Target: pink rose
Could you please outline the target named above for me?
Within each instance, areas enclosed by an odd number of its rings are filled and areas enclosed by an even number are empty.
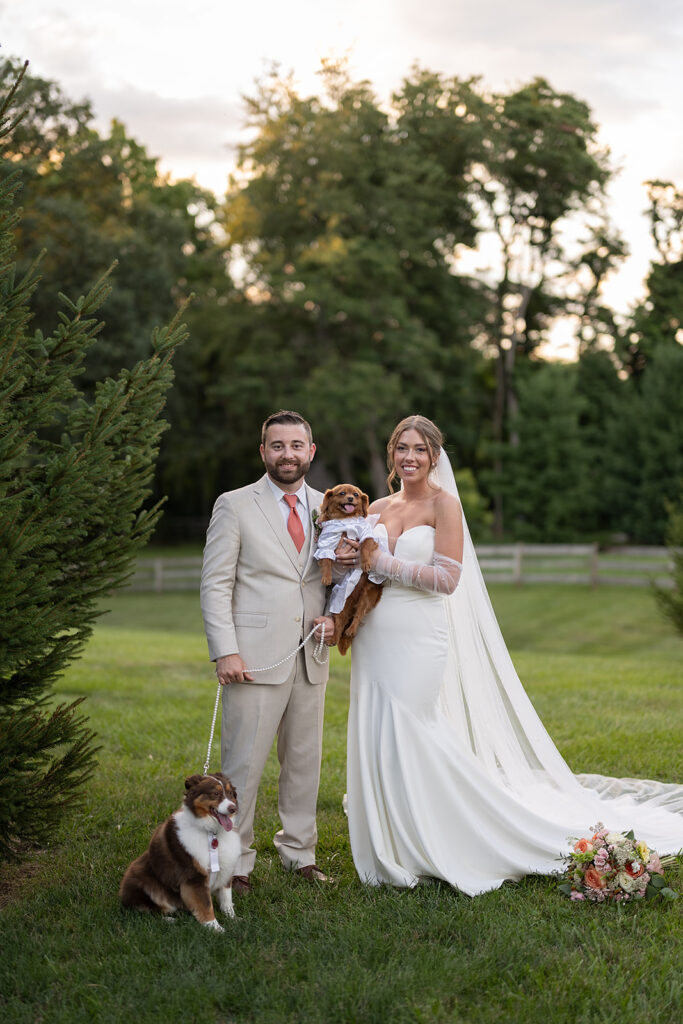
[[[575,901],[580,901],[585,900],[585,895],[575,890],[573,890],[570,895],[570,898]]]
[[[663,872],[663,867],[658,854],[653,851],[647,864],[647,871],[662,874]]]
[[[599,889],[604,887],[606,883],[604,878],[593,866],[585,871],[584,880],[585,885],[592,889]]]

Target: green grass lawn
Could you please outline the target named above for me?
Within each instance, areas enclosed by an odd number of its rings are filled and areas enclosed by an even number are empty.
[[[258,855],[253,896],[236,898],[237,917],[217,936],[184,915],[174,924],[120,910],[116,891],[126,864],[146,846],[153,827],[181,802],[184,776],[202,770],[216,689],[194,594],[117,595],[80,660],[59,685],[59,699],[87,696],[87,710],[101,741],[100,766],[87,788],[85,807],[69,817],[51,844],[24,867],[5,869],[5,904],[0,914],[0,1019],[9,1022],[121,1022],[179,1024],[338,1022],[463,1022],[467,1024],[621,1022],[627,1018],[660,1024],[683,1021],[683,901],[610,907],[571,904],[558,894],[554,880],[534,877],[471,900],[438,883],[407,891],[364,888],[355,878],[342,810],[349,659],[335,658],[327,702],[324,758],[319,807],[319,863],[338,879],[334,888],[312,886],[282,872],[269,839],[276,830],[276,761],[271,759],[262,785],[257,819]],[[492,586],[492,598],[521,676],[552,735],[575,770],[683,780],[683,644],[658,617],[648,591],[612,588]],[[669,873],[673,886],[683,890],[683,869]],[[216,739],[212,766],[219,765]]]

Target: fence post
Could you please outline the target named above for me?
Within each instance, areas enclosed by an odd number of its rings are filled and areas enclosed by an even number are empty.
[[[155,592],[159,593],[163,592],[163,558],[158,558],[154,560],[154,588]]]
[[[521,585],[522,581],[522,571],[523,549],[523,545],[519,543],[514,546],[513,565],[513,582],[517,585]]]
[[[597,587],[599,580],[599,568],[598,547],[598,543],[593,543],[591,547],[590,562],[590,585],[593,587]]]

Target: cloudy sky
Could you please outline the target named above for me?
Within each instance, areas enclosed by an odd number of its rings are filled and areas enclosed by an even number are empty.
[[[176,176],[194,176],[205,186],[222,193],[243,124],[243,97],[273,60],[293,73],[304,91],[316,89],[316,72],[322,58],[348,56],[353,75],[371,80],[380,99],[387,98],[416,60],[424,67],[461,76],[478,74],[494,89],[511,88],[540,74],[557,89],[571,91],[590,104],[601,127],[600,142],[609,146],[620,173],[612,188],[612,215],[631,246],[632,258],[610,287],[607,297],[617,309],[626,310],[642,291],[642,278],[652,254],[643,212],[646,200],[643,182],[654,177],[683,184],[683,4],[678,0],[438,0],[263,0],[254,3],[213,0],[0,0],[0,43],[3,53],[29,59],[33,73],[58,80],[72,99],[90,98],[102,128],[115,116]]]

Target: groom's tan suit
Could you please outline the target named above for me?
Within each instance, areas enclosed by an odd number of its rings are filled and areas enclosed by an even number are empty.
[[[314,531],[309,518],[303,549],[298,553],[266,474],[257,483],[221,495],[216,501],[207,535],[201,585],[201,604],[211,660],[238,652],[249,670],[274,665],[293,651],[312,628],[314,618],[323,613],[325,594],[318,563],[313,559]],[[242,857],[235,874],[249,875],[256,855],[251,848],[256,795],[264,765],[276,734],[280,761],[279,810],[282,829],[273,839],[285,867],[315,864],[316,808],[320,771],[325,684],[328,677],[328,661],[320,664],[313,658],[313,644],[309,641],[302,652],[269,671],[254,673],[253,681],[223,686],[222,767],[237,789],[239,807],[238,822],[242,844]],[[323,495],[307,486],[308,514],[320,505]]]

